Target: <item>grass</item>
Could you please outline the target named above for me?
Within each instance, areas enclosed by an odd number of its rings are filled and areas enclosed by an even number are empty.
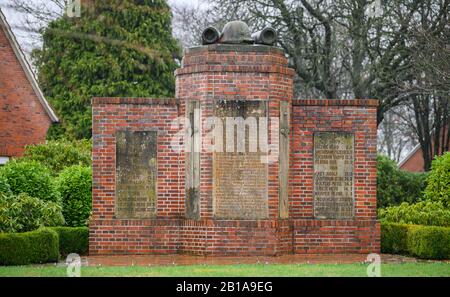
[[[176,277],[186,277],[191,276],[200,277],[204,276],[215,277],[229,277],[248,276],[252,277],[263,276],[314,276],[337,277],[341,276],[352,277],[360,277],[367,276],[366,271],[367,265],[359,264],[251,264],[242,264],[238,265],[202,265],[180,266],[109,266],[85,267],[81,267],[81,275],[88,277],[102,276],[113,277],[121,276],[136,277],[159,277],[163,276]],[[450,277],[450,263],[436,262],[424,262],[420,263],[382,264],[381,269],[382,276],[413,277],[443,276]],[[66,267],[60,265],[50,264],[45,265],[16,266],[4,267],[0,267],[0,277],[61,277],[66,276]]]

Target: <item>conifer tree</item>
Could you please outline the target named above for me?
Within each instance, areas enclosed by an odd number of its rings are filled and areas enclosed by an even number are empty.
[[[170,6],[163,0],[104,0],[102,1],[82,1],[81,17],[70,17],[66,15],[50,23],[43,33],[43,47],[34,53],[41,88],[61,119],[62,124],[50,128],[48,138],[68,137],[78,139],[91,137],[91,97],[172,97],[174,93],[174,79],[173,72],[177,66],[177,60],[180,55],[180,49],[177,42],[172,35]]]

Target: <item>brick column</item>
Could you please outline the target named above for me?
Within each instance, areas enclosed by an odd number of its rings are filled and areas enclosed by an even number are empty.
[[[238,45],[215,44],[187,49],[182,62],[182,67],[176,71],[176,79],[177,85],[176,96],[180,101],[181,110],[185,111],[187,101],[198,101],[202,112],[202,123],[204,124],[207,117],[213,116],[213,101],[218,100],[262,100],[267,101],[268,110],[267,116],[279,118],[280,108],[280,101],[287,101],[290,108],[293,91],[293,69],[288,68],[288,63],[283,51],[275,47],[260,45]],[[202,151],[200,158],[200,187],[199,192],[200,214],[198,219],[213,219],[213,157],[211,152]],[[278,219],[278,202],[279,183],[278,176],[278,162],[274,162],[268,165],[268,219]],[[206,137],[207,132],[203,131],[201,138]],[[271,134],[268,139],[273,139]]]
[[[298,253],[361,253],[380,252],[379,239],[380,234],[376,211],[376,165],[377,143],[377,123],[376,119],[378,100],[293,100],[293,117],[290,154],[291,161],[290,172],[290,182],[291,192],[290,201],[291,217],[294,222],[294,250]],[[342,132],[354,134],[354,162],[353,166],[354,178],[354,208],[353,217],[345,219],[319,219],[314,216],[314,133],[327,131]]]

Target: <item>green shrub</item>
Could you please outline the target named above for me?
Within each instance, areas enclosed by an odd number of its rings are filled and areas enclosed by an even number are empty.
[[[81,226],[86,226],[91,212],[92,204],[92,171],[90,167],[85,167],[78,165],[74,165],[63,170],[56,180],[57,189],[61,194],[62,198],[63,212],[64,217],[68,226],[76,227]]]
[[[385,207],[392,204],[397,191],[399,190],[397,186],[398,182],[398,169],[396,163],[385,156],[379,155],[377,157],[377,207]]]
[[[421,258],[428,259],[450,259],[450,228],[446,227],[422,226],[410,226],[408,234],[407,244],[410,255]]]
[[[12,195],[12,193],[9,185],[7,180],[5,176],[0,175],[0,195],[4,195],[8,196]]]
[[[435,158],[432,163],[432,168],[427,180],[427,186],[424,193],[425,199],[432,201],[439,201],[443,203],[446,207],[450,207],[450,151],[440,156]]]
[[[84,255],[88,253],[89,239],[89,229],[86,227],[54,227],[50,229],[54,230],[58,233],[59,239],[59,246],[60,254],[64,257],[71,253],[76,253],[80,255]]]
[[[450,226],[450,209],[444,207],[444,205],[440,202],[423,201],[413,204],[409,204],[405,202],[398,206],[387,207],[387,208],[378,210],[378,216],[380,220],[388,222],[408,224],[412,224],[434,226]]]
[[[23,232],[35,230],[42,226],[60,226],[64,224],[64,219],[62,213],[62,209],[61,205],[51,201],[46,202],[23,193],[16,196],[0,196],[0,232]]]
[[[383,253],[402,254],[406,254],[408,249],[407,250],[407,245],[408,225],[403,224],[391,223],[387,223],[381,222],[381,252]]]
[[[400,204],[403,202],[414,203],[420,201],[421,198],[426,187],[427,182],[428,173],[416,173],[400,170],[399,171],[399,177],[398,181],[401,189],[401,193],[397,193],[396,198],[396,202],[394,203]]]
[[[403,202],[413,203],[419,200],[426,185],[427,173],[412,173],[400,170],[398,168],[396,163],[388,158],[389,157],[379,155],[377,158],[377,205],[379,208],[401,204]]]
[[[64,168],[75,165],[91,166],[91,158],[92,144],[91,140],[70,141],[66,140],[52,140],[44,144],[42,144],[27,146],[24,153],[24,159],[37,161],[49,168],[54,176],[58,175]]]
[[[0,167],[0,173],[7,181],[13,194],[17,195],[22,193],[26,193],[31,196],[47,201],[60,202],[60,196],[54,185],[49,169],[35,161],[12,160],[2,167]]]
[[[59,258],[59,242],[57,233],[53,230],[46,228],[41,228],[41,229],[29,232],[21,233],[10,233],[12,234],[4,233],[0,234],[0,265],[22,265],[38,263],[56,262]]]
[[[393,223],[381,222],[381,252],[385,253],[404,254],[426,259],[450,259],[450,227],[425,226],[401,224]]]

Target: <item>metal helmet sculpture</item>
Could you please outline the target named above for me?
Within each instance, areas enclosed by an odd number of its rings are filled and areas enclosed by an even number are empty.
[[[220,43],[237,44],[246,43],[250,43],[250,44],[254,42],[253,38],[251,37],[251,33],[249,28],[247,24],[241,21],[231,21],[226,24],[223,29],[221,37],[219,41]]]
[[[239,21],[231,21],[226,24],[223,29],[221,35],[215,27],[209,27],[204,30],[202,34],[202,41],[204,45],[209,44],[219,43],[230,44],[252,44],[254,43],[259,44],[272,45],[276,42],[277,36],[276,32],[273,28],[268,27],[258,32],[251,34],[250,30],[248,26],[245,22]]]

